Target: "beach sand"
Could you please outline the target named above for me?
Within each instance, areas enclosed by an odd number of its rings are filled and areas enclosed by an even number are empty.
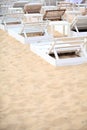
[[[0,130],[87,130],[87,64],[83,64],[74,66],[56,67],[53,66],[48,63],[40,57],[35,54],[30,50],[29,45],[23,44],[19,42],[10,36],[5,32],[1,30],[0,31]]]

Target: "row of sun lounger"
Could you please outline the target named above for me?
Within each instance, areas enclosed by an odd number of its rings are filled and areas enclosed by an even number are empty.
[[[1,19],[0,23],[0,28],[5,30],[11,35],[23,43],[29,43],[30,45],[31,50],[43,58],[51,64],[57,66],[67,65],[71,65],[83,63],[87,62],[87,19],[87,15],[81,15],[83,14],[77,15],[75,15],[74,19],[70,22],[65,19],[64,14],[66,13],[66,9],[64,8],[51,9],[45,10],[44,14],[41,13],[42,18],[36,21],[35,20],[35,19],[26,22],[26,16],[31,17],[27,15],[30,13],[32,18],[36,17],[37,13],[40,14],[40,10],[39,12],[37,12],[38,8],[37,9],[35,5],[35,11],[36,15],[33,16],[33,13],[31,8],[29,8],[27,9],[28,4],[26,7],[25,5],[27,12],[23,12],[25,11],[21,8],[9,8],[9,13],[5,13]],[[49,26],[54,30],[60,31],[59,26],[62,25],[63,27],[63,31],[66,31],[66,21],[67,21],[69,30],[70,30],[66,38],[65,35],[60,36],[56,38],[55,37],[49,30]],[[58,25],[57,21],[61,21],[58,23],[61,25]],[[52,24],[49,23],[53,22],[54,22],[54,25]],[[84,30],[83,34],[80,32]],[[39,6],[41,8],[42,6],[43,5]],[[53,26],[51,27],[50,25],[51,25]],[[57,25],[58,27],[58,28],[56,27]],[[63,26],[62,24],[63,22]],[[65,25],[65,29],[64,27]]]
[[[79,33],[79,32],[84,30],[85,32],[87,29],[87,15],[78,15],[80,16],[76,16],[73,20],[70,26],[73,31],[77,32],[78,35]],[[23,22],[23,13],[18,13],[20,12],[16,13],[18,12],[14,13],[9,14],[11,13],[8,14],[5,14],[1,20],[1,23],[5,25],[5,27],[9,25],[7,24],[11,24],[13,21],[13,25],[14,23],[18,23],[18,22],[22,24]],[[62,20],[62,17],[65,11],[66,10],[60,10],[62,9],[58,10],[48,10],[50,11],[47,10],[45,14],[44,16],[43,14],[43,20],[39,21],[42,22],[43,22],[47,20],[53,20],[51,21],[58,20]],[[33,26],[32,22],[31,25],[29,22],[29,25]],[[56,12],[57,15],[55,15]],[[38,20],[37,22],[39,22]],[[28,23],[27,24],[28,26]]]

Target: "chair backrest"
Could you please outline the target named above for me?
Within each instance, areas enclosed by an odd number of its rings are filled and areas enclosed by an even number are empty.
[[[2,19],[1,23],[5,25],[6,27],[7,25],[8,24],[15,24],[22,23],[23,15],[25,14],[21,13],[8,13],[10,14],[5,14]]]
[[[18,7],[24,8],[24,5],[28,3],[28,1],[16,1],[18,2],[14,2],[13,7],[16,8],[20,8]]]
[[[58,2],[57,5],[58,8],[62,8],[69,9],[71,8],[72,10],[73,4],[69,2]]]
[[[24,12],[27,13],[40,13],[41,7],[42,7],[42,3],[28,3],[30,4],[26,4],[24,7]]]
[[[16,8],[10,7],[12,8],[8,8],[8,13],[12,14],[19,13],[24,13],[23,8]]]
[[[86,30],[87,32],[87,15],[80,15],[78,16],[77,16],[74,20],[71,25],[71,29],[74,30],[76,30],[77,27],[78,31],[84,30],[82,31]]]
[[[65,9],[58,9],[56,10],[46,10],[44,16],[43,15],[43,20],[52,20],[50,21],[58,20],[62,20],[62,16],[64,15],[65,11]]]
[[[56,6],[56,0],[44,0],[44,5],[47,6]]]

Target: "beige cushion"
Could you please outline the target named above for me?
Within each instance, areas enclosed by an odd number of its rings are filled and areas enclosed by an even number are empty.
[[[24,7],[25,14],[26,13],[40,13],[41,7],[42,7],[42,3],[28,3],[30,4],[26,4]]]

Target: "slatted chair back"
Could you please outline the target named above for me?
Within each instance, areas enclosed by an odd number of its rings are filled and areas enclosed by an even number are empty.
[[[62,20],[62,18],[65,12],[65,9],[59,9],[55,10],[46,10],[46,11],[43,17],[43,20],[49,20],[53,21],[58,20]]]

